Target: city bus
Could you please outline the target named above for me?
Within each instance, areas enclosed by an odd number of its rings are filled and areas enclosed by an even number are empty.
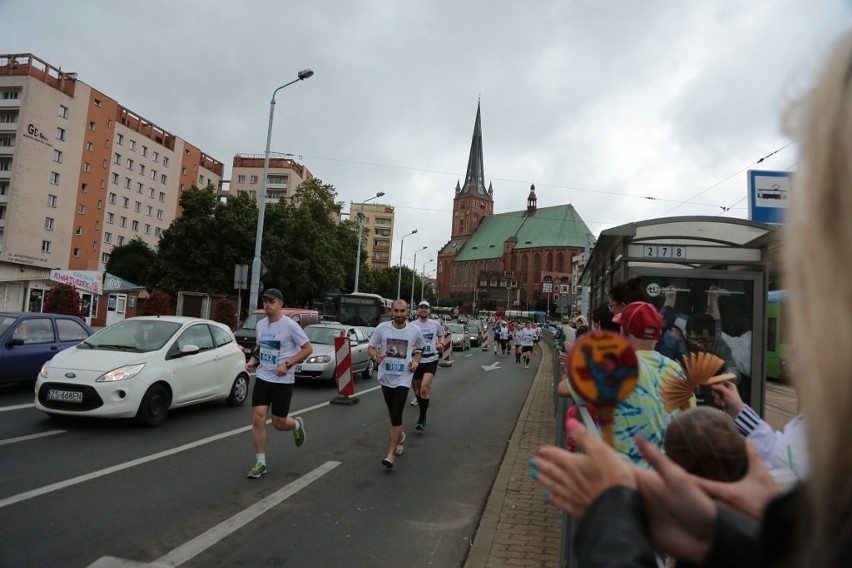
[[[360,293],[336,294],[327,299],[324,313],[333,317],[335,321],[348,325],[370,327],[377,327],[380,322],[391,320],[391,313],[392,301],[376,294]]]

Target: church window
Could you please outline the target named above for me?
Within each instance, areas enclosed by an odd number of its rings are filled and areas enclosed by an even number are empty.
[[[557,254],[556,263],[556,271],[559,272],[564,272],[563,258],[563,254],[564,253],[560,252]]]
[[[553,254],[550,252],[547,253],[546,262],[546,271],[551,272],[553,271]]]

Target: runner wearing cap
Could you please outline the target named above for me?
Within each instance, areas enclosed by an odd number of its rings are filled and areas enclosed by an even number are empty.
[[[412,386],[416,397],[412,400],[412,406],[419,406],[419,418],[415,426],[416,430],[421,431],[425,430],[426,416],[430,402],[431,384],[435,374],[443,347],[444,330],[440,323],[430,318],[431,307],[428,301],[422,299],[418,305],[416,320],[412,323],[421,330],[425,343],[420,364],[414,373]]]

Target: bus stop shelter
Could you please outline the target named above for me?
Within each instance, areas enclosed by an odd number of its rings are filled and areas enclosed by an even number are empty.
[[[647,300],[663,311],[663,305],[668,306],[668,321],[683,331],[707,321],[707,314],[713,316],[717,337],[729,347],[739,378],[738,386],[743,400],[762,415],[764,410],[766,323],[769,257],[778,246],[777,226],[745,220],[705,216],[685,216],[646,220],[613,227],[602,232],[580,277],[581,285],[588,287],[589,306],[594,307],[607,302],[609,289],[615,284],[639,276]]]

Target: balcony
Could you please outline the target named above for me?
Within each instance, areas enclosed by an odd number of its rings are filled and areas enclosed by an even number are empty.
[[[0,99],[0,109],[20,108],[21,104],[21,98],[16,98],[14,99]]]
[[[390,248],[389,245],[384,245],[374,244],[372,248],[373,252],[389,252]]]
[[[18,122],[0,122],[0,132],[13,132],[17,131],[18,126]]]

